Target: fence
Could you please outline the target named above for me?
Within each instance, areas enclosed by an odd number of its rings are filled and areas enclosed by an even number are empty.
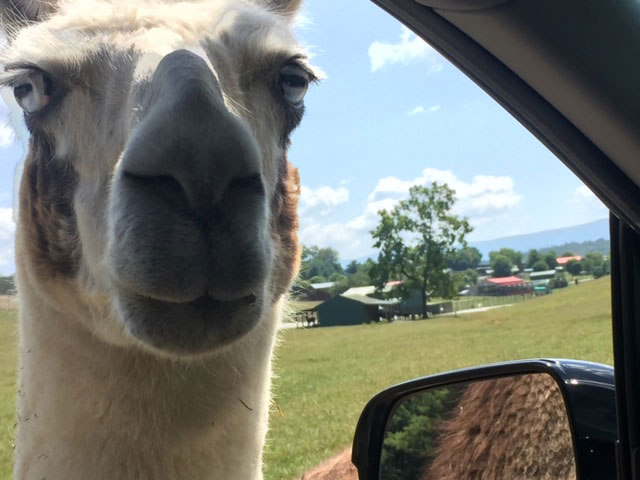
[[[506,305],[524,302],[525,301],[531,299],[534,295],[530,293],[525,294],[504,296],[492,296],[476,297],[468,299],[461,299],[452,301],[452,309],[454,314],[461,311],[479,308]]]

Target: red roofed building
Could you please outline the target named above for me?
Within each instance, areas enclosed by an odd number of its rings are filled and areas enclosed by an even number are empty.
[[[497,296],[504,295],[520,295],[529,294],[533,292],[532,286],[531,282],[527,281],[515,276],[510,276],[506,277],[487,278],[478,286],[479,294],[482,295],[493,295]]]
[[[582,260],[582,256],[576,255],[575,256],[557,257],[556,260],[558,266],[562,266],[566,265],[569,261],[573,260],[580,261]]]
[[[486,280],[490,283],[496,285],[506,286],[523,284],[525,282],[521,278],[514,276],[509,276],[507,277],[502,277],[490,278]]]

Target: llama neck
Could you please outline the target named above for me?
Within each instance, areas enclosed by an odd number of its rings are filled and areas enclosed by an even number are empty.
[[[273,330],[276,314],[228,350],[216,356],[187,364],[163,360],[137,350],[108,345],[93,336],[75,321],[54,311],[36,298],[21,298],[20,389],[18,399],[18,427],[16,443],[16,479],[46,478],[50,480],[73,479],[223,479],[252,480],[261,479],[261,451],[267,424],[270,364],[273,335],[264,329]]]

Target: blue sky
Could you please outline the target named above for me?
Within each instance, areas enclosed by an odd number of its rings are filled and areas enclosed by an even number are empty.
[[[307,0],[296,26],[298,37],[312,54],[312,63],[323,70],[327,78],[319,85],[313,86],[307,95],[305,120],[293,136],[290,160],[299,167],[303,188],[300,208],[302,240],[305,244],[335,247],[344,260],[373,254],[369,232],[375,225],[379,208],[390,208],[406,195],[410,185],[434,181],[447,182],[458,194],[457,213],[467,216],[474,228],[469,240],[482,240],[579,224],[605,217],[608,211],[576,177],[527,131],[480,89],[426,44],[369,1]],[[0,274],[13,273],[13,199],[14,171],[24,151],[8,124],[8,110],[0,101]]]

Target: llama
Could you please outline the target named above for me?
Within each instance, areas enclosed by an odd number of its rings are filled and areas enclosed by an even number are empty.
[[[9,41],[0,59],[4,67],[0,82],[14,92],[16,104],[23,109],[31,137],[20,189],[16,255],[20,308],[20,365],[14,479],[60,480],[89,479],[262,479],[262,447],[267,429],[272,350],[285,294],[299,266],[296,212],[300,178],[286,156],[290,134],[302,118],[305,89],[315,78],[289,28],[301,0],[194,0],[178,3],[171,0],[0,0],[0,16]]]
[[[571,434],[562,395],[555,381],[547,374],[528,374],[519,376],[470,383],[460,398],[452,416],[439,427],[440,433],[433,461],[424,468],[421,480],[460,480],[464,479],[493,480],[499,479],[572,480],[576,478],[576,471]],[[351,448],[348,448],[302,476],[300,480],[358,480],[357,472],[351,461]]]
[[[441,432],[435,458],[421,480],[455,480],[467,478],[482,480],[506,479],[571,480],[576,479],[576,471],[571,433],[562,394],[554,379],[548,374],[527,374],[518,376],[471,383],[460,398],[455,414],[441,426]]]

